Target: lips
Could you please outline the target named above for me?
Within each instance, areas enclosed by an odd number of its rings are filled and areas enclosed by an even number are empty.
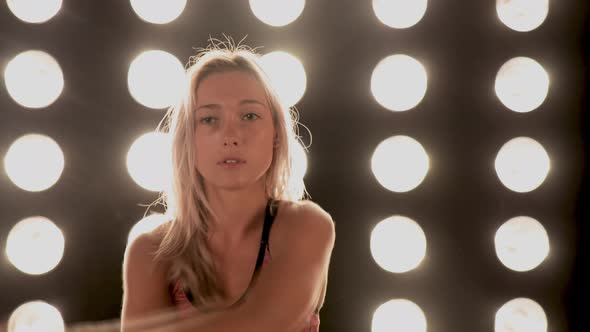
[[[225,161],[228,160],[234,160],[238,162],[233,164],[242,164],[246,162],[246,161],[238,157],[226,157],[219,161],[218,160],[218,164],[226,164]],[[233,163],[229,163],[231,164]]]

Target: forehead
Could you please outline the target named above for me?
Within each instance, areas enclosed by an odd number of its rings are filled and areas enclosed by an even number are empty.
[[[228,72],[211,74],[202,80],[197,88],[196,95],[198,105],[214,103],[218,104],[223,103],[232,103],[247,99],[254,99],[266,104],[266,95],[261,83],[256,80],[252,75],[245,72],[237,71],[232,71]]]

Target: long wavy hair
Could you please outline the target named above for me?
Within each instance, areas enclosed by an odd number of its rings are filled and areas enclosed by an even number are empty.
[[[167,133],[171,140],[171,158],[172,172],[170,185],[161,192],[160,199],[166,208],[166,214],[170,221],[160,229],[160,242],[155,254],[155,262],[165,262],[168,269],[167,279],[172,286],[178,279],[192,295],[194,305],[205,311],[209,311],[227,295],[220,284],[207,240],[207,235],[210,228],[209,220],[214,214],[209,204],[204,187],[203,177],[197,170],[194,153],[196,93],[200,83],[211,74],[233,71],[241,71],[252,75],[263,87],[271,113],[279,145],[274,150],[271,164],[265,175],[265,189],[268,199],[297,201],[308,197],[303,180],[303,175],[293,171],[294,163],[294,150],[300,142],[297,129],[298,117],[295,109],[287,107],[281,102],[268,77],[259,64],[260,55],[256,54],[256,50],[243,45],[234,45],[230,38],[227,42],[213,43],[191,58],[187,66],[184,90],[177,103],[169,108],[165,116],[158,126],[157,131]]]

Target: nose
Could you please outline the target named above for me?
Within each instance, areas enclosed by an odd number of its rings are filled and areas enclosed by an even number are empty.
[[[231,118],[229,121],[225,121],[224,127],[223,130],[223,147],[238,146],[239,144],[239,140],[237,131],[235,127],[236,126],[233,122]]]
[[[224,147],[234,146],[238,146],[238,140],[234,137],[224,137]]]

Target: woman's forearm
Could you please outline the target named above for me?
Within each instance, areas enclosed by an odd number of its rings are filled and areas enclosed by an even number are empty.
[[[270,331],[264,326],[264,322],[258,321],[258,317],[250,314],[243,308],[238,307],[234,309],[204,314],[200,313],[197,315],[187,317],[165,325],[147,330],[150,332],[231,332],[237,331],[244,332],[263,332]]]
[[[121,330],[124,332],[214,332],[298,332],[302,322],[293,321],[289,321],[289,317],[293,318],[293,314],[288,317],[280,317],[279,313],[272,310],[262,310],[258,308],[262,307],[251,301],[244,301],[243,303],[230,309],[205,313],[194,311],[181,312],[174,308],[158,313],[152,314],[139,320],[135,319],[129,324],[124,324],[129,328]],[[132,323],[141,323],[136,325]]]

